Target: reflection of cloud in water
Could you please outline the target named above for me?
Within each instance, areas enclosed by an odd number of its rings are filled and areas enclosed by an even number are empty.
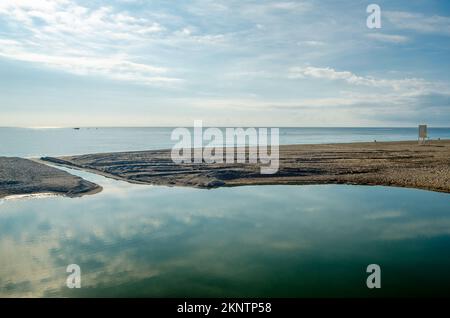
[[[318,259],[331,255],[343,257],[345,249],[352,249],[351,259],[356,260],[374,249],[381,256],[377,243],[381,240],[397,240],[450,234],[450,222],[446,208],[450,197],[428,192],[412,192],[406,189],[390,189],[389,193],[382,188],[327,186],[302,187],[288,186],[225,188],[211,191],[183,188],[151,187],[123,183],[108,179],[112,186],[105,187],[105,192],[77,199],[51,198],[34,201],[7,202],[2,205],[0,216],[0,296],[47,296],[70,295],[71,291],[65,288],[66,266],[74,262],[82,267],[82,288],[79,295],[100,290],[109,295],[125,295],[124,284],[132,290],[137,283],[144,295],[172,295],[177,290],[188,297],[193,290],[219,294],[228,288],[242,284],[257,285],[263,278],[277,280],[276,270],[282,263],[285,273],[295,272]],[[434,203],[434,209],[430,211],[429,202]]]
[[[26,244],[18,242],[10,238],[4,238],[0,240],[0,296],[6,297],[27,296],[32,297],[41,296],[45,290],[52,289],[59,287],[55,277],[58,277],[58,271],[62,269],[52,265],[52,259],[49,251],[59,247],[59,240],[44,238],[42,241]]]
[[[117,250],[112,258],[108,253],[97,252],[93,254],[79,252],[73,255],[63,255],[59,253],[64,247],[65,242],[60,242],[56,239],[45,238],[44,242],[35,242],[25,245],[18,244],[9,240],[1,240],[0,245],[0,252],[2,256],[0,260],[1,271],[0,280],[0,296],[40,297],[47,295],[59,295],[58,291],[65,289],[66,271],[66,266],[74,261],[82,267],[82,287],[87,288],[105,284],[114,286],[157,275],[157,271],[152,271],[146,263],[136,262],[134,258],[130,258],[126,250]],[[90,269],[83,264],[95,264],[94,268]]]
[[[279,250],[290,251],[299,251],[306,250],[311,248],[311,244],[307,242],[303,242],[283,241],[272,241],[267,244],[267,247],[270,248]]]
[[[10,195],[0,199],[0,204],[2,204],[6,201],[14,201],[21,200],[34,199],[32,200],[39,199],[43,199],[51,197],[55,197],[59,195],[58,194],[52,193],[34,193],[30,194],[26,194]]]
[[[426,220],[406,221],[403,223],[397,223],[384,226],[386,227],[381,231],[380,236],[381,238],[387,240],[401,240],[414,239],[419,237],[426,238],[431,238],[441,236],[445,236],[450,235],[450,216],[442,219]]]
[[[388,210],[384,211],[375,211],[372,213],[367,215],[366,218],[372,220],[385,219],[398,218],[404,216],[406,213],[404,211],[394,210]]]

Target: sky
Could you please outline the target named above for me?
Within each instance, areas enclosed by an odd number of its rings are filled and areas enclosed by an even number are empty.
[[[0,126],[38,127],[109,126],[192,126],[195,119],[208,126],[302,127],[315,126],[415,126],[420,123],[443,127],[450,127],[450,2],[435,0],[344,1],[330,0],[279,1],[211,0],[109,0],[0,0]],[[375,2],[381,9],[381,29],[371,29],[366,26],[367,6]]]

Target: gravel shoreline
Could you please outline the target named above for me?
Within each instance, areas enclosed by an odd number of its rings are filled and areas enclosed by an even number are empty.
[[[17,157],[0,157],[0,198],[11,196],[42,194],[52,194],[63,195],[69,197],[77,197],[88,194],[93,194],[101,191],[103,189],[98,185],[63,171],[35,161]]]

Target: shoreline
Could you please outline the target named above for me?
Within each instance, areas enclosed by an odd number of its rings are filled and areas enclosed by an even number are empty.
[[[274,175],[262,175],[258,173],[260,164],[225,164],[176,164],[171,161],[170,149],[158,150],[88,154],[75,156],[45,157],[37,160],[76,169],[83,170],[110,178],[136,184],[147,184],[169,186],[183,186],[210,189],[214,188],[250,185],[278,185],[341,184],[391,186],[411,188],[450,193],[450,140],[433,140],[424,145],[418,145],[417,141],[371,142],[287,145],[280,146],[280,170]],[[238,152],[244,148],[237,148]]]
[[[39,196],[64,196],[73,198],[88,195],[92,195],[101,192],[103,188],[96,184],[64,171],[50,166],[44,163],[18,157],[0,157],[0,199],[4,199],[9,200]]]

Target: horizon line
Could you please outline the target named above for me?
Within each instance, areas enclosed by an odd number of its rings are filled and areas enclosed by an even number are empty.
[[[186,128],[194,128],[194,126],[185,126],[181,125],[175,126],[176,125],[172,126],[58,126],[60,127],[54,126],[0,126],[0,128],[32,129],[88,129],[111,128],[177,128],[181,127]],[[229,126],[221,125],[215,126],[211,126],[207,125],[201,127],[205,128],[269,128],[382,128],[386,129],[401,128],[418,128],[419,124],[413,126],[280,126]],[[450,126],[437,126],[427,125],[428,128],[439,128],[450,129]]]

